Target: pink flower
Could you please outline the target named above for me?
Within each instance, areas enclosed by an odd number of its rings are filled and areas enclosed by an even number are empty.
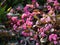
[[[25,13],[23,13],[21,17],[22,19],[28,16],[27,15],[26,13]]]
[[[39,30],[40,34],[42,32],[44,32],[44,27],[41,27]]]
[[[24,31],[22,31],[22,35],[24,35]]]
[[[24,29],[28,28],[26,26],[26,24],[25,22],[22,26],[23,30]]]
[[[43,33],[45,32],[41,32],[41,36],[43,37],[47,35]]]
[[[39,45],[39,43],[36,43],[36,45]]]
[[[54,1],[54,5],[57,6],[60,4],[56,1]]]
[[[17,29],[17,25],[15,23],[13,26],[14,31],[15,30]]]
[[[32,2],[36,2],[36,0],[32,0]]]
[[[24,36],[29,36],[29,33],[27,33],[23,31],[22,34]]]
[[[48,10],[51,10],[51,6],[49,4],[47,7]]]
[[[59,42],[56,41],[54,41],[54,43],[55,45]]]
[[[27,20],[26,23],[28,26],[32,26],[33,24],[33,22]]]
[[[13,21],[17,21],[17,18],[19,17],[12,17],[11,20]]]
[[[52,29],[52,24],[46,24],[44,29],[45,31],[50,30],[51,27]]]
[[[20,10],[20,6],[19,5],[16,9],[19,11]]]
[[[10,13],[14,13],[15,12],[13,8],[12,10],[11,8]]]
[[[50,28],[48,25],[45,29],[45,31],[49,30]]]
[[[26,6],[24,8],[24,12],[28,12],[28,8],[30,7]]]
[[[36,1],[36,7],[39,7],[39,5]]]
[[[20,20],[18,20],[17,23],[17,25],[20,25]]]
[[[44,17],[40,19],[41,22],[45,22],[45,18]]]
[[[37,35],[34,35],[34,39],[37,39],[38,38]]]
[[[51,34],[49,37],[49,41],[53,41],[51,40],[56,41],[58,36],[56,35],[58,34]]]
[[[30,36],[34,35],[32,34],[34,33],[30,32]]]
[[[49,3],[54,1],[52,0],[47,0],[48,3],[49,1]]]
[[[53,39],[55,42],[57,39],[57,34],[54,34]]]
[[[53,41],[52,40],[54,34],[50,34],[52,35],[49,35],[49,41]]]

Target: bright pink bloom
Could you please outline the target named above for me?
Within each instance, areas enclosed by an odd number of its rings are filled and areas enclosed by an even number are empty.
[[[27,20],[26,23],[28,26],[32,26],[33,24],[33,22]]]
[[[18,20],[17,23],[17,25],[20,25],[20,20]]]
[[[56,41],[57,39],[57,34],[51,34],[49,37],[49,41],[53,41],[51,40]]]
[[[11,20],[13,21],[17,21],[17,18],[19,17],[12,17]]]
[[[25,13],[23,13],[21,17],[22,19],[28,16],[27,15],[26,13]]]
[[[17,25],[15,23],[13,26],[14,31],[15,30],[17,29]]]
[[[24,29],[28,28],[26,26],[26,24],[25,22],[22,26],[23,30]]]
[[[30,7],[26,6],[24,8],[24,12],[28,12],[28,8]]]
[[[44,27],[41,27],[39,30],[40,34],[42,32],[44,32]]]

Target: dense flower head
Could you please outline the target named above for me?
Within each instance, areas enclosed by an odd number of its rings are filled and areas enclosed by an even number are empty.
[[[56,35],[58,34],[51,34],[49,37],[49,41],[53,41],[51,40],[56,41],[58,36]]]

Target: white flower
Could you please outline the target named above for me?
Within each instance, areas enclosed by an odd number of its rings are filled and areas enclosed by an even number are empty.
[[[54,30],[54,28],[53,28],[49,31],[53,32]]]

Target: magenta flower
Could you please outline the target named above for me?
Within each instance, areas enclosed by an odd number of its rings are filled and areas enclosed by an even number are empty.
[[[43,33],[45,32],[41,32],[41,36],[44,37],[47,35]]]
[[[40,34],[42,32],[44,32],[44,27],[41,27],[39,30]]]
[[[49,4],[47,7],[48,10],[51,10],[51,6]]]
[[[24,12],[28,12],[28,8],[30,7],[26,6],[24,8]]]
[[[32,0],[32,2],[36,2],[36,0]]]
[[[19,17],[12,17],[11,20],[13,21],[17,21],[17,18]]]
[[[57,39],[57,34],[54,34],[53,39],[55,42]]]
[[[17,25],[15,23],[13,26],[14,31],[15,30],[17,29]]]
[[[33,24],[33,22],[27,20],[26,23],[28,26],[32,26]]]
[[[36,7],[39,7],[39,5],[36,1]]]
[[[51,29],[52,28],[52,24],[46,24],[44,30],[46,31]]]
[[[26,26],[26,24],[25,22],[22,26],[23,30],[24,29],[28,28]]]
[[[51,34],[50,36],[49,34],[49,41],[52,41],[52,36],[55,34]]]
[[[54,43],[55,45],[59,42],[56,41],[54,41]]]
[[[23,13],[21,17],[22,19],[28,16],[27,15],[26,13],[25,13]]]
[[[57,39],[57,34],[51,34],[49,37],[49,41],[53,41],[51,40],[56,41]]]
[[[17,25],[20,25],[20,20],[18,20],[17,23]]]
[[[45,19],[46,22],[50,22],[51,20],[49,16]]]
[[[60,4],[56,1],[54,1],[54,5],[57,6]]]
[[[26,19],[29,21],[31,21],[33,19],[32,16],[30,16]]]
[[[45,29],[45,31],[49,30],[50,28],[48,25]]]
[[[24,36],[29,36],[29,33],[27,33],[23,31],[22,34]]]

